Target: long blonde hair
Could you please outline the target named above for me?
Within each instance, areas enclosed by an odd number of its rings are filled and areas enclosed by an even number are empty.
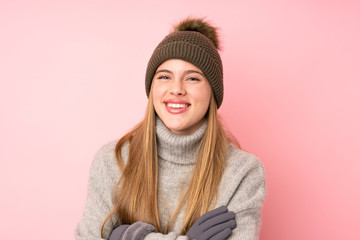
[[[131,224],[137,221],[143,221],[151,224],[156,228],[158,232],[162,232],[158,210],[158,164],[155,121],[155,114],[152,97],[152,91],[150,91],[148,104],[144,120],[136,126],[119,140],[116,146],[115,151],[116,159],[122,174],[114,189],[113,196],[114,207],[106,218],[102,226],[101,231],[102,237],[105,224],[112,216],[117,214],[118,220],[118,224]],[[201,215],[214,208],[217,198],[217,189],[225,166],[228,143],[228,138],[218,116],[215,98],[212,96],[210,102],[209,108],[206,116],[208,121],[206,131],[200,143],[198,150],[198,157],[190,184],[167,225],[164,233],[167,233],[173,224],[177,215],[185,203],[186,205],[186,212],[184,221],[181,230],[181,234],[186,234],[189,229]],[[128,142],[129,144],[129,154],[126,166],[121,156],[121,150],[123,145]]]

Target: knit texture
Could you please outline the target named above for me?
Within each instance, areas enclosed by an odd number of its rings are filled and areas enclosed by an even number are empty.
[[[239,239],[258,240],[261,215],[261,209],[265,195],[265,176],[261,162],[252,155],[229,145],[227,163],[218,190],[218,199],[215,207],[227,206],[228,210],[234,212],[237,226],[228,239],[234,240]],[[156,125],[157,139],[158,143],[159,179],[159,213],[163,230],[165,228],[169,219],[176,208],[182,195],[188,187],[195,164],[196,151],[206,129],[206,122],[193,134],[185,136],[175,134],[166,128],[160,119],[156,119]],[[75,232],[75,239],[80,240],[101,240],[100,231],[101,225],[112,207],[111,192],[120,176],[120,172],[117,165],[114,152],[116,142],[111,142],[99,150],[93,162],[90,175],[88,195],[83,216]],[[182,208],[168,234],[152,232],[146,235],[145,240],[188,240],[187,236],[179,235],[185,216],[185,209]],[[112,230],[116,227],[116,220],[114,216],[105,226],[104,236],[107,240]],[[128,153],[128,145],[124,145],[122,155],[126,164]]]
[[[191,63],[198,67],[204,74],[208,80],[212,88],[218,108],[219,108],[223,100],[223,68],[220,56],[215,46],[211,40],[199,32],[193,31],[178,31],[170,34],[163,39],[154,51],[148,63],[146,74],[145,88],[147,96],[149,96],[152,81],[156,71],[159,66],[160,65],[167,60],[172,59],[180,59]]]

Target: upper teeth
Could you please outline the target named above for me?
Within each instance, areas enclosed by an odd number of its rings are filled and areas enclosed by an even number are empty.
[[[167,103],[167,106],[173,108],[184,108],[188,106],[188,104],[179,104],[171,103]]]

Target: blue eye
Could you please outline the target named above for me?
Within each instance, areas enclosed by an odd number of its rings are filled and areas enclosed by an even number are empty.
[[[159,76],[158,79],[165,79],[165,80],[170,78],[167,76]]]
[[[190,81],[199,81],[199,79],[197,78],[191,77],[187,79]]]

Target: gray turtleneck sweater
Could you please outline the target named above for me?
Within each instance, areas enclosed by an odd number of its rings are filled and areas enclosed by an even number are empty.
[[[224,206],[235,213],[237,226],[228,239],[236,240],[251,240],[258,239],[261,220],[261,209],[265,195],[265,177],[263,167],[260,161],[252,155],[229,145],[226,167],[218,188],[218,199],[215,207]],[[163,230],[167,225],[168,221],[178,204],[189,183],[195,163],[196,150],[206,130],[206,122],[195,132],[190,135],[177,135],[173,133],[157,117],[156,124],[156,129],[158,149],[159,174],[159,213]],[[111,193],[121,174],[117,164],[114,152],[116,141],[108,144],[101,148],[96,155],[91,168],[89,180],[88,195],[83,216],[75,231],[75,239],[80,240],[100,240],[100,229],[105,218],[112,208]],[[187,236],[180,236],[179,232],[183,222],[185,212],[183,208],[178,215],[171,230],[168,234],[157,233],[153,232],[146,235],[145,240],[187,240]],[[104,230],[104,236],[107,240],[115,226],[115,216],[106,223]],[[124,145],[122,153],[123,160],[127,163],[128,145]]]

